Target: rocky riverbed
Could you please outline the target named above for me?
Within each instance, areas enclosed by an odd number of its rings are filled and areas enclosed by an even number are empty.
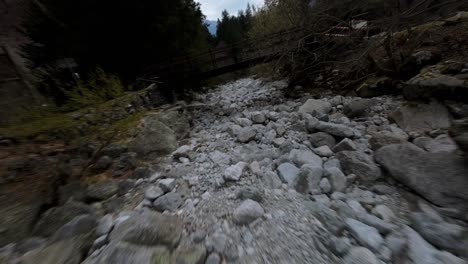
[[[367,99],[323,94],[319,99],[305,93],[300,99],[284,98],[285,81],[267,82],[247,77],[195,95],[195,102],[181,106],[191,113],[191,127],[187,136],[185,126],[172,122],[169,138],[156,115],[147,115],[143,134],[137,134],[138,144],[128,144],[135,151],[114,157],[115,149],[98,160],[104,168],[118,158],[120,165],[130,163],[137,156],[153,166],[137,168],[130,179],[105,181],[80,188],[68,185],[61,188],[60,203],[41,214],[34,226],[33,237],[6,245],[1,251],[0,263],[207,263],[338,263],[355,264],[404,263],[425,264],[468,263],[468,161],[448,132],[453,122],[453,108],[434,100],[422,103],[406,102],[402,97],[384,96]],[[151,151],[174,150],[166,158],[150,159]],[[151,138],[154,133],[165,139],[163,143]]]

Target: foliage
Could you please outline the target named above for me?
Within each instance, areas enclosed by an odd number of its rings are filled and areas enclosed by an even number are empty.
[[[224,42],[228,44],[233,44],[237,42],[241,41],[247,38],[247,33],[250,29],[252,25],[254,14],[256,9],[249,4],[248,3],[246,10],[240,10],[237,16],[231,16],[225,9],[222,13],[222,17],[221,20],[218,20],[217,34],[217,38],[219,42]]]
[[[209,32],[203,24],[204,17],[198,4],[191,0],[158,1],[150,0],[119,0],[115,1],[107,0],[77,0],[71,1],[49,0],[33,1],[29,13],[22,26],[22,30],[31,41],[22,47],[24,55],[30,62],[30,67],[43,83],[42,92],[48,96],[53,97],[58,104],[62,104],[67,97],[62,91],[76,87],[74,80],[74,73],[85,76],[99,65],[107,72],[112,72],[120,76],[125,83],[134,81],[136,77],[141,75],[148,66],[164,61],[172,57],[183,55],[206,48]]]
[[[64,92],[68,99],[64,107],[66,110],[73,110],[103,103],[109,100],[122,96],[126,90],[120,79],[116,76],[105,73],[101,68],[97,68],[87,79],[87,82],[79,81],[77,87]]]

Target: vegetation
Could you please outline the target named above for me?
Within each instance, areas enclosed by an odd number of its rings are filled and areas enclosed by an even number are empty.
[[[233,44],[246,39],[247,37],[247,33],[251,28],[253,21],[254,16],[256,9],[249,4],[248,3],[246,10],[240,10],[237,16],[231,16],[225,9],[222,13],[222,17],[221,20],[218,20],[218,25],[216,34],[218,42],[224,42],[227,44]]]
[[[191,0],[163,1],[137,0],[103,1],[86,0],[74,1],[45,0],[41,1],[32,1],[31,9],[22,27],[25,34],[31,41],[22,48],[25,57],[29,60],[31,69],[41,81],[41,91],[60,105],[65,103],[73,93],[67,92],[81,87],[89,80],[85,77],[99,66],[107,73],[112,73],[120,77],[124,83],[131,83],[150,65],[178,56],[206,48],[209,33],[203,22],[204,18],[198,4]],[[88,85],[87,88],[96,88]],[[85,76],[82,80],[79,76]]]

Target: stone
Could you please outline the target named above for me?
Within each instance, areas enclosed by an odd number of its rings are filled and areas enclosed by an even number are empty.
[[[385,205],[378,205],[374,207],[372,211],[373,214],[387,222],[392,222],[392,220],[396,218],[395,215],[392,210]]]
[[[279,177],[275,172],[271,171],[266,171],[262,176],[262,180],[266,187],[272,189],[278,189],[281,187],[282,183],[281,179]]]
[[[263,113],[259,112],[254,112],[256,113],[252,113],[251,118],[253,122],[257,124],[261,124],[265,123],[267,119],[266,120],[266,116]]]
[[[172,155],[174,159],[185,158],[190,158],[190,156],[189,154],[192,149],[191,146],[187,145],[180,146],[177,150],[172,153]]]
[[[381,178],[382,174],[381,170],[370,156],[362,152],[358,151],[343,151],[336,154],[336,156],[339,160],[346,174],[354,174],[358,176],[362,181],[367,182],[372,182],[380,178]]]
[[[243,187],[236,195],[237,199],[244,200],[250,199],[257,202],[261,202],[263,198],[261,191],[254,187]]]
[[[293,185],[295,181],[299,174],[299,168],[298,168],[294,165],[290,163],[283,163],[277,168],[279,177],[285,183],[286,183],[291,186]]]
[[[346,138],[353,138],[358,136],[359,132],[354,129],[349,127],[345,125],[326,122],[315,120],[314,121],[312,116],[306,120],[306,129],[310,132],[314,132],[319,131],[324,132],[337,137]]]
[[[326,177],[329,179],[332,189],[333,192],[342,192],[346,189],[347,185],[347,181],[346,177],[341,170],[335,167],[331,167],[333,168],[326,169],[324,175]]]
[[[88,186],[87,190],[86,191],[86,196],[88,200],[95,201],[99,201],[106,200],[110,198],[116,194],[119,190],[119,186],[117,182],[118,181],[109,180],[105,181]]]
[[[380,262],[376,256],[371,251],[366,248],[362,247],[353,247],[345,257],[344,256],[343,264],[379,264]]]
[[[242,143],[247,143],[255,139],[257,133],[256,132],[252,127],[244,127],[239,133],[237,137],[237,140]]]
[[[303,113],[314,114],[315,111],[318,114],[328,114],[332,109],[332,107],[330,103],[323,100],[308,99],[301,107],[300,107],[298,111],[299,113]]]
[[[444,152],[455,152],[458,148],[455,142],[447,135],[443,134],[438,136],[434,139],[424,137],[418,138],[417,138],[412,142],[419,147],[424,149],[429,152],[433,153]]]
[[[150,186],[145,192],[145,198],[150,201],[153,201],[163,195],[164,195],[164,191],[160,188],[156,186]]]
[[[320,190],[320,182],[322,178],[323,174],[323,168],[310,165],[305,165],[300,168],[299,173],[294,183],[294,187],[298,192],[306,194],[308,193],[312,193]]]
[[[264,210],[259,203],[249,199],[243,201],[239,207],[234,210],[233,215],[233,219],[236,224],[241,225],[245,225],[249,224],[258,218],[263,216],[264,212]]]
[[[322,180],[321,180],[319,185],[321,190],[322,190],[322,192],[327,194],[331,193],[332,189],[332,187],[327,178],[322,178]]]
[[[166,178],[168,179],[163,179],[159,181],[159,186],[165,193],[170,192],[175,189],[176,185],[176,180],[171,178]]]
[[[162,246],[153,246],[137,245],[125,242],[111,242],[101,250],[99,254],[89,256],[82,264],[128,264],[147,263],[156,264],[175,263],[174,257],[166,247]]]
[[[322,159],[311,151],[306,149],[302,150],[297,149],[293,149],[289,154],[289,160],[291,161],[298,166],[301,166],[306,164],[316,166],[321,168],[323,163]]]
[[[110,214],[108,214],[104,216],[98,221],[98,224],[96,228],[96,235],[99,236],[107,235],[111,231],[114,226],[114,220],[112,215]]]
[[[383,244],[384,240],[377,230],[377,229],[350,218],[345,220],[347,228],[354,238],[362,245],[370,249],[375,252],[379,252],[379,250]]]
[[[340,234],[344,231],[345,225],[343,220],[337,213],[337,212],[329,208],[325,203],[317,202],[308,202],[306,205],[308,209],[330,232],[336,235]]]
[[[46,237],[51,236],[55,232],[61,227],[76,217],[80,215],[88,215],[93,213],[92,208],[86,204],[74,202],[69,202],[62,206],[52,208],[48,210],[42,215],[37,223],[34,228],[33,233],[34,235]]]
[[[335,146],[336,142],[335,138],[332,136],[326,133],[322,132],[318,132],[316,133],[310,134],[308,138],[314,147],[329,146],[327,147],[332,148]]]
[[[246,118],[237,118],[236,121],[240,126],[244,127],[248,127],[252,126],[253,122],[250,119]]]
[[[340,257],[344,256],[350,249],[352,245],[350,239],[346,237],[342,237],[336,238],[338,237],[334,237],[330,240],[329,244],[330,250],[336,255]]]
[[[275,147],[281,147],[286,141],[286,139],[282,137],[278,138],[275,138],[272,142]]]
[[[337,168],[341,170],[342,170],[341,164],[339,160],[335,158],[331,158],[329,159],[323,164],[323,168],[326,169],[333,168]]]
[[[170,211],[174,211],[180,207],[182,205],[183,201],[181,195],[177,193],[168,193],[158,198],[153,202],[153,206],[157,211],[162,212],[166,211],[166,210]]]
[[[220,254],[215,253],[211,253],[208,257],[205,263],[206,264],[221,264],[221,259],[219,255]]]
[[[371,106],[375,104],[374,100],[364,99],[355,99],[350,102],[344,105],[343,110],[343,112],[347,117],[352,118],[357,118],[367,114],[368,110]]]
[[[78,239],[85,243],[89,246],[91,246],[96,237],[95,230],[97,224],[97,220],[96,216],[92,215],[79,215],[66,224],[61,227],[57,230],[54,233],[50,239],[50,241],[55,242],[62,241],[70,239]]]
[[[384,146],[394,144],[400,144],[404,143],[408,141],[408,135],[404,132],[400,134],[398,133],[394,133],[390,131],[384,130],[385,131],[380,131],[376,133],[374,133],[369,141],[370,146],[371,144],[371,149],[375,151]]]
[[[392,194],[395,190],[391,187],[387,185],[379,184],[375,184],[377,185],[373,185],[370,190],[375,193],[381,195],[387,195]]]
[[[207,251],[205,247],[203,245],[199,244],[197,245],[191,245],[187,247],[179,248],[176,250],[174,254],[175,258],[175,263],[178,264],[202,264],[205,260],[207,255]]]
[[[333,152],[337,153],[343,151],[356,151],[357,149],[357,148],[354,142],[351,140],[347,138],[345,138],[333,147]]]
[[[69,239],[66,240],[48,244],[47,246],[35,249],[25,254],[19,258],[17,263],[28,264],[48,264],[52,263],[57,264],[62,264],[81,263],[82,257],[86,255],[90,247],[85,243],[84,245],[82,240],[78,239]]]
[[[468,118],[466,118],[459,120],[455,121],[449,132],[450,132],[450,135],[457,144],[458,146],[463,152],[468,153]]]
[[[239,181],[243,173],[243,169],[239,166],[237,164],[229,167],[224,171],[224,179],[227,181]]]
[[[324,157],[328,157],[333,156],[334,153],[333,152],[328,146],[324,146],[316,148],[313,151],[318,155]]]
[[[103,171],[107,169],[111,166],[113,161],[111,157],[107,156],[101,156],[97,161],[92,167],[93,170],[99,171]]]
[[[206,247],[208,251],[213,252],[213,251],[217,253],[223,253],[225,249],[227,244],[228,238],[225,234],[218,232],[216,232],[207,238],[205,242]]]
[[[356,213],[356,218],[363,223],[369,226],[373,227],[379,231],[379,233],[383,234],[387,234],[391,232],[397,228],[397,226],[387,222],[373,215],[366,213]]]
[[[379,149],[375,154],[376,161],[394,178],[415,191],[433,203],[443,207],[455,208],[464,211],[468,210],[468,176],[468,165],[464,159],[452,153],[428,153],[411,144],[390,145]]]
[[[416,103],[410,103],[402,106],[395,112],[391,115],[391,119],[395,121],[401,129],[408,133],[421,133],[430,132],[437,129],[448,129],[451,125],[451,117],[446,107],[436,101],[432,101],[430,104]]]

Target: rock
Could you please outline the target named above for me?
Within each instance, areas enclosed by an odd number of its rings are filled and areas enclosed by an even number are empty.
[[[394,144],[400,144],[404,143],[408,141],[408,135],[402,131],[402,133],[395,133],[391,131],[383,130],[385,131],[380,131],[376,133],[374,133],[369,141],[369,143],[374,151],[384,146]]]
[[[282,137],[278,138],[277,138],[272,141],[273,145],[276,147],[281,147],[286,141],[286,139]]]
[[[350,118],[355,118],[360,117],[366,114],[371,106],[375,104],[376,103],[372,100],[366,99],[355,99],[350,102],[344,105],[343,110],[344,114]]]
[[[88,186],[86,193],[86,196],[88,200],[95,201],[100,201],[108,199],[113,196],[119,191],[119,187],[117,181],[110,180],[106,180],[108,181],[105,181]]]
[[[315,166],[320,167],[322,167],[323,162],[321,158],[309,150],[305,150],[293,149],[289,154],[289,160],[296,164],[297,166],[301,166],[306,164]]]
[[[388,171],[391,176],[418,193],[430,201],[440,206],[458,209],[464,211],[468,210],[468,176],[468,165],[463,158],[451,153],[427,153],[413,145],[408,143],[399,145],[389,145],[378,150],[375,154],[375,158],[378,163],[382,165],[384,169]]]
[[[387,185],[379,184],[377,184],[371,187],[371,191],[377,194],[382,195],[387,195],[393,193],[395,190],[391,187]]]
[[[465,154],[468,153],[468,118],[467,118],[455,121],[453,126],[450,130],[450,134],[461,150],[465,152]]]
[[[103,156],[98,159],[98,160],[92,167],[93,170],[99,171],[103,171],[105,170],[111,166],[113,161],[111,157],[107,156]]]
[[[86,187],[83,183],[76,181],[78,182],[72,182],[59,187],[59,202],[60,204],[64,204],[71,199],[74,201],[78,202],[82,202],[86,200]]]
[[[322,192],[327,194],[331,193],[332,189],[332,187],[327,178],[322,178],[322,180],[321,180],[319,185],[321,190],[322,190]]]
[[[334,153],[333,152],[328,146],[324,146],[316,148],[313,151],[318,155],[324,157],[328,157],[333,156]]]
[[[383,244],[384,241],[382,237],[376,229],[353,219],[349,218],[345,220],[347,228],[354,238],[362,245],[370,249],[375,252],[379,252],[379,250]]]
[[[343,151],[356,151],[357,149],[357,148],[354,142],[351,140],[347,138],[344,139],[333,147],[333,152],[337,153]]]
[[[266,116],[262,113],[260,112],[256,112],[251,115],[251,117],[252,121],[257,124],[261,124],[265,123],[267,119],[266,120]]]
[[[329,246],[331,251],[336,255],[340,257],[344,256],[350,249],[352,245],[350,239],[346,237],[342,237],[336,238],[338,237],[333,237],[330,241]]]
[[[224,175],[224,179],[227,181],[239,181],[243,173],[243,170],[240,166],[236,165],[232,165],[225,170]]]
[[[155,186],[150,186],[145,192],[145,198],[150,201],[153,201],[163,195],[164,195],[164,191],[160,188]]]
[[[50,240],[54,242],[72,239],[82,240],[82,243],[87,244],[87,247],[90,247],[95,239],[96,238],[95,229],[97,225],[97,220],[96,216],[90,215],[81,215],[74,218],[69,222],[63,226],[58,229],[52,236]]]
[[[240,225],[244,225],[248,224],[252,222],[258,218],[263,216],[264,212],[264,210],[261,206],[261,205],[256,202],[252,200],[248,199],[243,202],[242,203],[233,213],[233,219],[236,224]]]
[[[323,100],[322,100],[308,99],[305,104],[300,107],[298,111],[299,113],[303,113],[314,114],[315,111],[318,114],[326,114],[330,112],[332,108],[331,104],[330,103]]]
[[[316,218],[332,233],[336,235],[342,233],[345,227],[343,219],[333,210],[328,207],[325,203],[317,202],[307,202],[307,207]]]
[[[183,201],[181,195],[177,193],[168,193],[158,198],[154,201],[153,206],[157,211],[162,212],[166,211],[166,210],[170,211],[174,211],[180,207],[182,205]]]
[[[263,198],[262,196],[264,196],[262,194],[257,188],[253,187],[244,187],[236,194],[237,199],[244,200],[250,199],[257,202],[261,202]]]
[[[291,186],[293,185],[295,181],[299,174],[299,170],[297,167],[290,163],[282,163],[278,168],[278,173],[281,180]]]
[[[424,214],[420,213],[412,213],[411,215],[412,227],[425,239],[433,245],[440,249],[446,250],[457,254],[463,257],[468,257],[468,252],[465,250],[468,246],[468,238],[464,237],[465,228],[455,224],[451,224],[446,222],[434,222]]]
[[[366,248],[362,247],[355,247],[350,250],[348,254],[344,257],[343,264],[379,264],[380,262],[376,256],[371,251]]]
[[[397,226],[387,222],[373,215],[366,213],[357,213],[356,218],[363,223],[369,226],[373,227],[379,231],[379,233],[383,234],[387,234],[391,232],[397,228]]]
[[[60,264],[81,263],[82,257],[86,255],[89,248],[87,245],[83,245],[82,241],[78,239],[70,239],[62,241],[53,243],[48,245],[43,248],[39,248],[31,251],[25,254],[18,259],[18,263],[27,264]]]
[[[262,176],[262,180],[266,187],[270,188],[271,189],[278,189],[281,187],[282,183],[281,179],[279,177],[275,172],[271,171],[266,171]]]
[[[159,181],[159,186],[164,192],[165,193],[170,192],[175,189],[176,185],[176,180],[171,178],[166,178],[168,179],[163,179]]]
[[[237,137],[238,141],[242,143],[247,143],[255,139],[256,135],[256,131],[253,128],[249,127],[244,127],[239,133]]]
[[[298,192],[303,193],[312,193],[320,190],[320,182],[322,178],[323,174],[323,169],[320,167],[318,167],[310,165],[304,165],[304,166],[300,168],[299,173],[295,181],[294,186],[294,187]]]
[[[220,256],[216,253],[211,253],[208,257],[205,263],[206,264],[221,264],[221,260]]]
[[[341,164],[339,160],[334,158],[331,158],[327,160],[323,165],[324,169],[335,168],[337,168],[341,170]]]
[[[380,178],[381,178],[382,174],[380,168],[378,167],[370,156],[362,152],[356,151],[343,151],[336,154],[336,157],[340,160],[340,164],[341,164],[346,174],[355,174],[362,180],[366,182],[372,182]]]
[[[203,264],[205,260],[207,254],[207,250],[206,249],[203,245],[199,244],[197,245],[192,245],[185,248],[178,248],[175,252],[174,254],[175,258],[175,263],[178,264]]]
[[[456,143],[447,135],[443,134],[438,136],[434,139],[428,138],[423,137],[417,138],[413,141],[415,145],[416,145],[424,149],[429,152],[433,153],[444,152],[454,152],[458,149]]]
[[[180,146],[177,150],[172,153],[173,158],[177,160],[177,159],[182,158],[189,158],[190,160],[190,156],[189,154],[192,149],[191,146],[187,145]]]
[[[213,163],[223,165],[229,165],[231,162],[231,157],[225,153],[224,153],[217,150],[215,151],[210,153],[209,156]]]
[[[346,177],[342,172],[341,170],[335,167],[331,167],[333,168],[326,169],[324,175],[326,177],[329,179],[332,189],[333,192],[342,192],[346,189],[347,185],[347,181]]]
[[[331,123],[327,122],[319,121],[313,117],[309,117],[306,121],[306,129],[310,132],[312,132],[321,131],[337,137],[348,138],[353,138],[358,136],[360,134],[355,130],[345,125]]]
[[[103,216],[99,221],[96,230],[96,235],[99,236],[107,235],[112,229],[114,225],[114,220],[112,215],[110,214]]]
[[[309,140],[312,144],[315,147],[328,146],[329,148],[333,148],[334,145],[335,147],[336,142],[335,138],[332,136],[326,133],[322,132],[318,132],[309,135]]]
[[[248,127],[252,126],[253,122],[250,119],[246,118],[237,118],[236,121],[240,126],[244,127]]]
[[[392,222],[393,219],[395,219],[395,216],[392,210],[386,206],[384,205],[378,205],[374,207],[372,211],[373,214],[387,222]]]
[[[228,241],[228,237],[224,234],[219,232],[217,232],[207,238],[205,242],[206,247],[209,252],[223,253],[226,247]]]
[[[42,215],[37,223],[34,228],[33,233],[34,235],[47,237],[52,235],[55,232],[61,227],[76,217],[80,215],[88,215],[93,213],[92,208],[86,204],[74,202],[70,202],[62,206],[52,208],[48,210]]]
[[[430,104],[414,103],[404,105],[391,115],[391,117],[398,125],[401,128],[408,133],[421,133],[430,132],[437,129],[448,129],[451,125],[451,117],[446,107],[436,101],[432,101]]]

